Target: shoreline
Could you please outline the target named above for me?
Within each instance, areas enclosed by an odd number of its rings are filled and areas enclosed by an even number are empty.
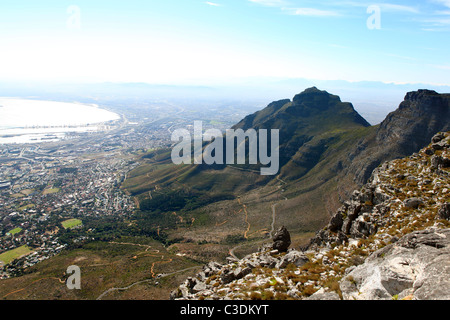
[[[3,107],[0,111],[0,144],[11,144],[42,143],[52,141],[60,141],[65,139],[72,134],[79,134],[90,133],[109,130],[122,119],[121,115],[109,110],[102,108],[96,104],[86,104],[79,102],[66,102],[42,100],[35,100],[23,98],[0,97],[0,105]]]

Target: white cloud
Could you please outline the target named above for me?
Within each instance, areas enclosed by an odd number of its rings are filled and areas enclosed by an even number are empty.
[[[450,0],[431,0],[431,2],[440,4],[442,5],[450,8]]]
[[[430,65],[430,66],[435,68],[438,69],[445,70],[449,70],[450,72],[450,66],[448,65]]]
[[[419,13],[419,10],[416,8],[410,6],[400,5],[387,3],[383,3],[379,5],[381,9],[382,10],[396,12],[402,12],[415,13]]]
[[[372,5],[374,5],[379,6],[382,11],[389,12],[395,12],[416,13],[420,13],[420,11],[416,8],[411,6],[401,5],[389,3],[380,3],[366,2],[344,1],[340,1],[342,2],[335,3],[335,5],[343,8],[347,7],[351,7],[366,8]]]
[[[281,7],[286,5],[286,2],[283,0],[247,0],[249,1],[260,5],[274,7]]]
[[[214,6],[219,7],[223,5],[220,4],[207,1],[204,3],[211,6]]]
[[[338,16],[341,15],[337,12],[329,10],[324,10],[313,8],[307,7],[297,8],[288,6],[290,5],[284,0],[247,0],[249,1],[261,5],[269,7],[277,7],[288,14],[293,15],[303,16],[318,17],[323,17]]]
[[[431,26],[450,26],[450,18],[430,18],[432,19],[423,20],[423,22]]]
[[[294,15],[304,16],[319,17],[320,17],[341,16],[338,12],[326,10],[322,10],[313,8],[283,8],[283,10],[288,12],[289,14]]]

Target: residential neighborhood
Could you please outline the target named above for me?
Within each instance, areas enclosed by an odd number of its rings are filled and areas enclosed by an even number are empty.
[[[68,148],[66,143],[61,143],[59,147],[47,149],[36,146],[27,146],[23,148],[0,146],[0,159],[1,163],[0,176],[0,278],[6,278],[15,273],[14,263],[5,263],[2,259],[2,254],[10,252],[21,262],[21,267],[25,268],[59,253],[66,245],[61,243],[58,238],[58,231],[63,228],[61,221],[71,217],[78,217],[82,221],[85,216],[127,215],[134,210],[135,205],[132,199],[118,188],[127,173],[139,164],[128,159],[114,148],[104,147],[101,143],[75,150]],[[16,256],[12,250],[25,246],[29,249]]]

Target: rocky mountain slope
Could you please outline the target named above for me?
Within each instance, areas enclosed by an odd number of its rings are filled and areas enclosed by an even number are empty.
[[[382,123],[372,132],[359,141],[357,143],[353,150],[349,152],[349,158],[351,161],[347,167],[346,174],[353,174],[358,185],[366,182],[375,168],[383,162],[388,160],[407,156],[419,150],[427,145],[434,134],[441,131],[445,132],[450,130],[450,94],[440,94],[431,90],[419,90],[407,93],[403,102],[399,105],[398,109],[388,115]]]
[[[319,231],[305,248],[286,249],[290,246],[289,232],[281,227],[274,237],[274,243],[263,246],[260,250],[239,260],[232,259],[226,264],[211,262],[196,276],[188,279],[171,293],[171,299],[360,299],[450,299],[450,195],[450,132],[435,134],[430,145],[408,157],[386,162],[374,170],[368,182],[337,210],[325,228]]]

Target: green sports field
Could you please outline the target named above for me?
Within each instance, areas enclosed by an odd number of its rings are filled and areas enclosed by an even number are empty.
[[[62,226],[66,229],[70,229],[80,225],[82,224],[82,221],[78,219],[69,219],[62,222]]]
[[[14,229],[13,229],[8,232],[10,235],[14,235],[21,232],[22,230],[22,228],[18,227]]]
[[[32,252],[33,252],[28,246],[24,245],[15,249],[0,254],[0,261],[4,263],[6,265],[13,261],[15,259],[19,258]]]

